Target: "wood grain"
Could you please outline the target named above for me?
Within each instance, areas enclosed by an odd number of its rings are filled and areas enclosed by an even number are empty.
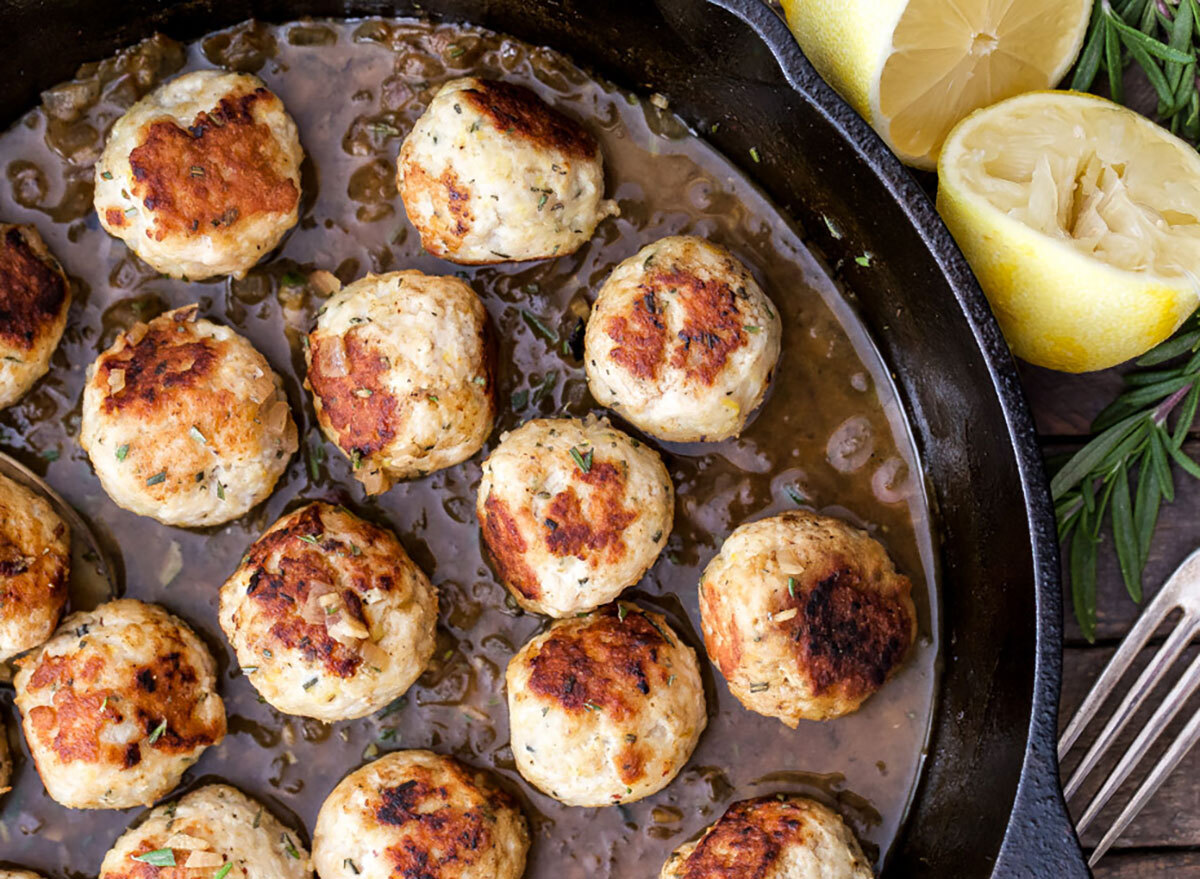
[[[1113,370],[1075,375],[1056,372],[1018,361],[1018,369],[1039,434],[1047,438],[1072,438],[1087,436],[1092,419],[1121,392],[1123,384],[1119,370]]]
[[[1169,852],[1119,852],[1111,854],[1101,860],[1094,872],[1095,879],[1165,879],[1200,879],[1200,852],[1183,851]]]
[[[1200,547],[1200,481],[1175,468],[1175,500],[1162,506],[1143,577],[1144,600],[1141,606],[1134,603],[1127,592],[1112,545],[1111,530],[1106,522],[1097,564],[1097,643],[1110,643],[1122,638],[1139,616],[1142,606],[1154,596],[1163,583],[1189,554]],[[1068,576],[1064,571],[1065,641],[1068,646],[1085,646],[1086,642],[1073,614]],[[1054,443],[1043,441],[1043,452],[1048,455],[1073,452],[1078,443]],[[1200,438],[1185,442],[1184,451],[1200,461]]]

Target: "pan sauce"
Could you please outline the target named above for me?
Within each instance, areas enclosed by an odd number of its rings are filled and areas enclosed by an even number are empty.
[[[889,375],[843,297],[788,223],[738,171],[663,109],[589,77],[555,52],[468,26],[366,20],[235,27],[185,47],[160,38],[99,65],[88,65],[0,137],[0,219],[36,224],[77,285],[70,321],[50,374],[19,404],[0,414],[0,445],[37,470],[97,527],[124,570],[125,595],[162,603],[189,621],[218,657],[231,733],[185,776],[185,787],[222,778],[263,799],[306,838],[325,795],[345,773],[387,749],[429,747],[498,769],[521,798],[534,829],[529,879],[655,876],[671,849],[709,825],[733,799],[784,790],[809,793],[837,806],[881,862],[896,835],[920,768],[934,694],[937,657],[932,538],[911,442]],[[323,297],[303,276],[327,268],[346,283],[369,271],[415,268],[434,273],[460,270],[423,252],[394,190],[394,160],[402,138],[441,82],[468,72],[526,84],[582,121],[602,142],[611,195],[622,207],[577,254],[543,262],[468,269],[463,274],[484,298],[501,339],[498,424],[490,442],[530,417],[593,411],[580,359],[579,318],[614,264],[661,236],[683,232],[705,235],[733,250],[756,274],[784,320],[784,352],[767,403],[740,439],[711,445],[660,445],[678,494],[675,528],[664,555],[630,597],[662,609],[701,656],[696,595],[700,571],[736,524],[802,504],[868,526],[912,580],[923,633],[901,672],[857,714],[825,724],[803,722],[797,731],[742,709],[707,661],[703,662],[711,721],[689,765],[664,792],[628,806],[593,810],[565,808],[521,782],[513,765],[501,688],[506,661],[545,621],[516,611],[482,557],[473,511],[480,457],[368,500],[341,455],[321,438],[304,391],[301,341]],[[300,500],[327,499],[391,526],[442,593],[439,644],[432,666],[399,704],[365,720],[328,725],[273,713],[240,675],[216,620],[217,590],[253,538]],[[76,440],[84,369],[122,328],[197,299],[204,315],[245,333],[283,376],[301,435],[301,448],[270,500],[231,525],[201,531],[174,529],[116,508],[104,494]],[[301,220],[276,254],[241,281],[189,283],[161,278],[100,229],[91,205],[91,169],[108,126],[137,97],[166,75],[219,64],[259,73],[293,113],[307,154]],[[108,846],[140,812],[69,812],[48,799],[21,743],[13,791],[0,802],[0,860],[54,875],[94,875]],[[8,690],[1,697],[15,744],[15,715]]]

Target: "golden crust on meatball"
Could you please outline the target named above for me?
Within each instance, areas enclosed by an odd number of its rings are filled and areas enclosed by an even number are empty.
[[[107,493],[119,506],[168,524],[192,527],[219,524],[241,516],[269,496],[297,446],[297,432],[280,378],[249,341],[227,328],[197,317],[197,306],[187,306],[126,330],[90,367],[84,394],[80,439]]]
[[[793,729],[801,719],[824,720],[852,713],[898,669],[916,636],[917,618],[909,579],[897,572],[885,549],[869,535],[836,519],[797,510],[739,526],[705,569],[699,588],[702,628],[708,655],[724,675],[732,693],[751,711],[778,718]]]
[[[530,842],[526,821],[513,797],[498,786],[487,771],[470,768],[455,759],[422,750],[392,752],[346,776],[329,795],[319,812],[313,835],[313,861],[322,879],[385,879],[410,876],[425,879],[521,879]]]
[[[15,403],[48,371],[51,358],[65,329],[71,298],[70,284],[61,266],[50,252],[35,227],[31,225],[0,224],[0,409]]]
[[[237,569],[220,591],[220,623],[236,652],[245,674],[263,697],[280,711],[331,721],[355,718],[375,712],[405,692],[423,671],[435,649],[438,598],[435,588],[408,556],[396,535],[341,508],[314,502],[283,517],[249,548]]]
[[[354,474],[372,495],[389,489],[396,480],[420,476],[460,463],[478,452],[491,431],[495,412],[494,348],[486,308],[468,284],[455,277],[426,275],[416,270],[368,276],[336,293],[321,310],[306,349],[307,381],[322,430],[352,461]]]
[[[671,533],[675,494],[667,471],[656,452],[599,419],[536,419],[507,434],[484,462],[476,507],[483,537],[504,583],[523,608],[561,618],[605,604],[638,581],[655,560]]]
[[[687,762],[707,722],[704,693],[695,652],[681,641],[662,616],[623,602],[577,618],[558,621],[523,647],[510,662],[506,674],[512,751],[522,776],[545,793],[569,805],[595,807],[635,801],[665,788]]]
[[[67,601],[70,564],[70,530],[46,500],[31,490],[0,474],[0,661],[37,646],[50,637],[58,623]]]
[[[142,822],[126,830],[107,853],[100,868],[99,879],[192,879],[219,876],[223,879],[312,879],[311,862],[298,834],[281,824],[262,804],[233,787],[221,783],[201,787],[172,802],[153,809]],[[159,864],[140,859],[150,852],[157,852]]]
[[[21,660],[15,680],[16,698],[29,748],[48,794],[61,804],[74,808],[121,808],[150,804],[178,784],[183,772],[210,746],[222,740],[226,729],[224,705],[217,691],[216,664],[208,650],[187,625],[158,606],[123,598],[67,617],[51,640]]]
[[[780,795],[735,802],[697,841],[685,843],[674,852],[662,869],[659,879],[732,879],[737,876],[758,879],[872,879],[874,874],[853,833],[836,812],[809,798]]]
[[[302,153],[295,125],[279,100],[258,78],[247,74],[208,70],[188,73],[167,82],[129,109],[113,126],[95,172],[95,205],[102,225],[159,272],[194,280],[229,273],[240,278],[298,221]]]
[[[745,266],[725,249],[694,236],[673,236],[656,241],[616,267],[599,292],[585,333],[585,364],[590,389],[599,403],[609,406],[645,432],[669,441],[715,441],[738,435],[763,399],[780,352],[781,323],[777,312]]]
[[[603,200],[604,182],[601,152],[594,139],[581,125],[548,106],[529,89],[507,82],[469,77],[445,83],[404,141],[397,162],[397,184],[409,218],[418,231],[426,251],[464,265],[547,258],[573,252],[591,237],[597,224],[608,215],[619,213],[615,202]]]

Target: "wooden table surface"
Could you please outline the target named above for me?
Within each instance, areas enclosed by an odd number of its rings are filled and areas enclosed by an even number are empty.
[[[1195,748],[1095,869],[1095,876],[1107,879],[1164,876],[1174,879],[1200,879],[1200,749]],[[1088,645],[1074,619],[1068,589],[1065,594],[1066,617],[1063,688],[1060,703],[1060,727],[1070,717],[1135,619],[1140,609],[1128,598],[1109,540],[1102,549],[1098,566],[1098,621],[1096,642]],[[1116,370],[1073,377],[1021,364],[1021,372],[1045,453],[1050,454],[1074,450],[1086,434],[1091,419],[1122,387]],[[1200,481],[1177,473],[1175,503],[1163,506],[1145,574],[1146,596],[1148,600],[1181,561],[1200,545]],[[1142,777],[1182,723],[1181,718],[1162,739],[1163,743],[1103,811],[1093,827],[1083,834],[1084,847],[1095,845],[1102,830],[1109,826]],[[1104,778],[1167,689],[1156,691],[1094,777]],[[1194,458],[1200,456],[1200,436],[1189,441],[1187,449]],[[1070,770],[1086,749],[1078,746],[1064,766]],[[1185,719],[1200,710],[1199,696],[1180,715]],[[1178,668],[1179,672],[1200,649],[1200,643],[1193,645]],[[1086,798],[1070,803],[1077,818]],[[1080,793],[1088,798],[1095,787],[1095,782]],[[1094,738],[1096,730],[1089,730],[1084,746]]]

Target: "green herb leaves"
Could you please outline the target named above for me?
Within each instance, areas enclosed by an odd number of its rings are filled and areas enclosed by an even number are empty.
[[[581,453],[577,447],[572,447],[568,452],[579,470],[586,474],[590,472],[593,461],[594,449],[588,448],[585,452]]]
[[[153,866],[162,867],[176,867],[176,862],[173,850],[169,848],[160,849],[149,851],[139,855],[133,855],[132,860],[139,861]]]
[[[558,343],[558,335],[552,330],[536,316],[527,310],[521,309],[521,316],[534,333],[542,337],[553,345]]]
[[[1200,316],[1192,315],[1178,334],[1138,359],[1135,370],[1125,375],[1125,390],[1098,415],[1091,428],[1098,434],[1061,466],[1050,481],[1060,541],[1068,545],[1067,556],[1076,617],[1085,636],[1094,641],[1096,626],[1096,560],[1106,518],[1110,522],[1113,544],[1127,591],[1135,603],[1142,600],[1142,576],[1162,503],[1174,501],[1175,491],[1171,461],[1191,476],[1200,479],[1200,466],[1181,449],[1195,420],[1200,399]]]
[[[1102,67],[1106,72],[1109,89],[1114,101],[1123,102],[1123,70],[1129,61],[1136,62],[1159,97],[1156,114],[1170,130],[1193,141],[1200,139],[1200,96],[1195,85],[1198,44],[1200,40],[1200,0],[1176,0],[1168,4],[1155,0],[1096,0],[1084,46],[1071,81],[1071,89],[1086,91],[1092,87]]]

